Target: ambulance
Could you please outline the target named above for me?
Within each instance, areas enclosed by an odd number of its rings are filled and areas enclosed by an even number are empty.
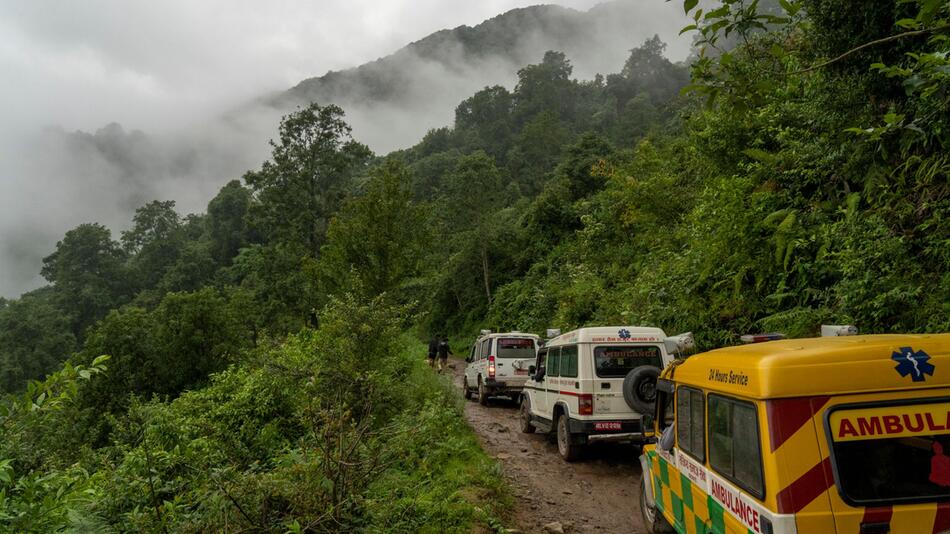
[[[907,534],[950,532],[950,334],[926,335],[873,335],[772,341],[709,351],[669,365],[657,382],[656,413],[645,418],[658,440],[643,447],[640,504],[644,524],[649,532],[773,534],[800,533]]]

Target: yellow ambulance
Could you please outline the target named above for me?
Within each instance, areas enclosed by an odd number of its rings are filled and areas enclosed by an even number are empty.
[[[657,441],[643,448],[640,505],[645,526],[650,532],[773,534],[799,533],[910,534],[950,532],[950,334],[926,335],[875,335],[784,340],[712,350],[674,363],[665,369],[657,383],[656,414],[643,424],[653,426]]]

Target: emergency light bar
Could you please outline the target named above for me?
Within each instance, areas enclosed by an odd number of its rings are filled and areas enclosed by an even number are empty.
[[[488,335],[492,333],[492,331],[488,329],[483,329],[481,330],[480,331],[480,335]]]
[[[550,339],[553,338],[557,337],[561,335],[561,329],[556,329],[550,328],[546,330],[546,338]]]
[[[779,333],[763,333],[765,334],[747,335],[740,336],[740,340],[745,343],[755,343],[771,341],[784,339],[786,337],[785,334]]]
[[[821,337],[853,336],[858,334],[858,330],[856,326],[852,325],[821,325],[820,333],[821,332]]]
[[[680,334],[674,336],[670,336],[664,339],[664,342],[667,352],[676,352],[678,353],[693,349],[695,346],[694,338],[692,332],[688,332]]]

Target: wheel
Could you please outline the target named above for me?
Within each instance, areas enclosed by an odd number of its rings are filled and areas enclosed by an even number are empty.
[[[625,376],[622,388],[624,399],[630,408],[641,414],[650,414],[654,412],[654,407],[656,396],[656,383],[661,371],[659,368],[644,365],[633,369]]]
[[[645,472],[641,477],[640,486],[640,494],[639,501],[642,521],[646,530],[650,534],[673,534],[674,530],[667,522],[661,513],[653,506],[648,505],[646,501],[646,476]]]
[[[576,460],[580,457],[582,450],[582,445],[574,442],[568,428],[568,417],[565,415],[561,415],[556,422],[556,428],[558,452],[563,459],[568,462],[572,462]]]
[[[522,433],[531,434],[535,433],[536,429],[531,423],[530,402],[526,395],[522,399],[520,409],[520,428]]]
[[[469,386],[467,381],[467,377],[463,378],[463,395],[466,400],[471,400],[472,396],[472,392]]]
[[[512,402],[517,404],[519,403],[520,393],[513,393],[509,395]]]
[[[487,406],[488,402],[488,390],[484,383],[480,380],[478,384],[478,400],[479,404],[483,406]]]

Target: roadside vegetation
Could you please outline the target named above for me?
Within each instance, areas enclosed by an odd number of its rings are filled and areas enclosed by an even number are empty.
[[[691,0],[684,7],[694,16],[697,51],[689,67],[665,60],[659,38],[638,45],[616,73],[590,80],[574,80],[569,59],[555,50],[520,70],[515,88],[487,87],[458,105],[454,126],[432,130],[416,146],[382,157],[352,138],[341,109],[327,103],[314,104],[284,117],[269,162],[224,186],[203,214],[180,215],[171,200],[152,201],[138,210],[129,230],[116,237],[104,226],[87,223],[67,232],[42,266],[50,285],[0,305],[0,529],[19,532],[88,531],[206,532],[469,531],[475,525],[495,529],[511,503],[503,483],[462,419],[457,397],[425,367],[419,339],[441,331],[465,339],[482,327],[531,331],[609,323],[656,325],[671,331],[693,330],[704,349],[733,342],[748,331],[779,330],[794,336],[814,335],[821,322],[856,323],[863,332],[950,331],[950,79],[950,6],[936,0],[855,2],[800,0],[755,9],[756,3],[729,1],[706,13]]]

